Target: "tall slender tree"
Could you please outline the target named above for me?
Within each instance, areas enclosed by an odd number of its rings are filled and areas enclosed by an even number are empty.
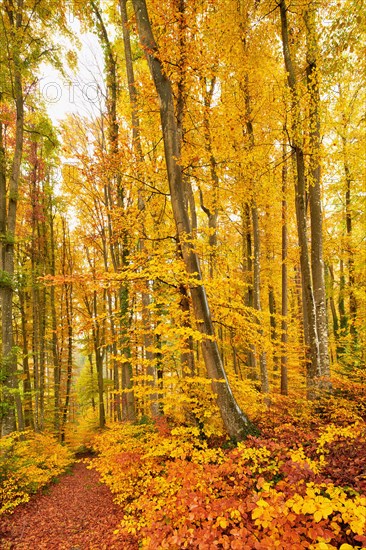
[[[5,157],[4,144],[0,144],[2,150],[1,154],[0,179],[1,207],[0,216],[1,276],[2,353],[2,365],[4,384],[3,400],[4,404],[2,431],[5,436],[16,429],[15,401],[17,406],[19,428],[23,426],[22,411],[18,389],[16,352],[13,337],[13,296],[14,274],[14,251],[19,185],[23,152],[24,120],[24,104],[21,50],[20,46],[23,23],[24,9],[23,0],[18,0],[16,5],[5,1],[1,8],[1,19],[2,29],[7,39],[6,49],[9,53],[8,66],[8,71],[11,78],[11,93],[15,106],[16,119],[15,126],[15,143],[9,180],[9,189],[6,193]]]
[[[180,145],[176,119],[172,84],[164,72],[158,53],[158,47],[155,41],[145,0],[133,0],[133,4],[141,43],[144,49],[160,102],[160,113],[164,143],[165,157],[173,212],[178,236],[182,244],[182,254],[186,269],[192,280],[190,289],[193,307],[198,328],[205,337],[202,342],[202,350],[207,370],[227,432],[233,437],[241,439],[256,430],[248,418],[239,407],[234,397],[225,372],[215,338],[210,309],[202,279],[198,256],[193,247],[191,240],[191,227],[184,195],[182,180],[182,171],[179,161]]]
[[[296,212],[298,236],[300,251],[301,276],[303,296],[303,309],[305,336],[305,342],[308,349],[307,356],[307,378],[308,396],[312,398],[315,396],[322,372],[321,371],[319,339],[310,258],[308,247],[308,228],[306,206],[306,196],[307,188],[305,158],[303,142],[303,129],[301,121],[300,96],[293,56],[290,47],[288,24],[288,10],[285,0],[281,0],[279,4],[281,20],[281,30],[284,60],[287,73],[288,85],[291,93],[292,109],[292,132],[291,145],[294,152],[296,165]]]
[[[311,265],[316,315],[317,332],[319,341],[319,350],[320,374],[329,378],[330,374],[329,360],[327,316],[325,282],[325,275],[323,253],[323,218],[321,196],[321,147],[320,124],[319,53],[316,25],[316,9],[315,2],[311,2],[304,16],[306,26],[307,60],[307,86],[309,98],[309,109],[310,159],[308,192],[310,208],[311,245]]]

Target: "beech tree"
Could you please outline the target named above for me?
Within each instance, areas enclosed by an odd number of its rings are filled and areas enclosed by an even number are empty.
[[[249,433],[255,433],[255,429],[248,418],[240,409],[232,393],[222,362],[215,337],[212,323],[211,314],[202,277],[198,258],[190,241],[191,235],[191,226],[183,192],[182,171],[179,162],[180,145],[171,83],[165,74],[158,56],[158,49],[151,26],[145,0],[132,0],[135,12],[141,43],[144,49],[159,98],[161,122],[164,142],[165,157],[173,211],[178,235],[181,243],[183,259],[187,270],[192,279],[190,291],[197,324],[200,330],[206,337],[202,342],[202,350],[208,374],[212,381],[212,385],[226,429],[231,436],[241,439]]]
[[[315,396],[314,390],[321,384],[321,377],[329,375],[328,344],[325,302],[324,270],[322,252],[322,216],[320,198],[320,188],[319,143],[318,94],[315,41],[314,14],[307,15],[309,31],[308,38],[308,86],[310,90],[310,115],[312,155],[311,182],[307,181],[307,172],[305,163],[304,132],[301,121],[300,91],[297,79],[297,73],[290,47],[288,24],[288,12],[285,0],[281,0],[279,4],[281,20],[281,30],[284,60],[287,73],[288,86],[291,92],[292,126],[292,134],[291,143],[296,159],[296,208],[297,224],[300,253],[301,277],[304,300],[304,319],[305,341],[309,351],[307,366],[307,380],[309,396]],[[310,259],[307,240],[308,236],[306,204],[306,196],[308,192],[310,197],[312,237],[312,259]]]
[[[15,400],[17,405],[17,414],[20,427],[23,423],[20,399],[16,390],[18,388],[16,355],[13,338],[13,309],[14,245],[19,183],[23,149],[24,121],[24,107],[22,65],[21,51],[19,47],[24,24],[23,19],[24,14],[22,1],[18,1],[16,7],[11,3],[6,2],[1,9],[2,30],[7,38],[6,48],[9,53],[8,70],[11,77],[11,86],[10,93],[15,105],[16,114],[15,137],[15,143],[9,180],[9,190],[7,194],[6,183],[6,174],[5,153],[3,138],[3,123],[0,127],[0,152],[0,184],[1,208],[0,212],[1,264],[2,283],[1,287],[2,323],[2,365],[4,384],[3,400],[4,404],[2,431],[5,436],[16,429]],[[0,99],[3,100],[3,92]]]
[[[105,96],[91,116],[69,115],[60,127],[61,146],[34,85],[40,60],[56,61],[61,70],[66,61],[47,28],[65,29],[65,3],[27,1],[1,3],[0,66],[0,214],[2,350],[1,399],[5,433],[17,428],[49,429],[66,442],[73,435],[74,419],[103,428],[111,423],[166,415],[169,422],[195,425],[203,438],[226,433],[238,440],[255,431],[256,402],[263,412],[276,406],[278,394],[314,399],[331,389],[330,377],[342,370],[352,377],[363,364],[365,335],[363,185],[365,81],[361,66],[364,31],[363,1],[347,0],[338,6],[310,1],[298,4],[227,0],[217,2],[134,0],[74,2],[69,8],[102,47],[103,79],[99,91]],[[52,170],[55,165],[63,174],[56,182]]]

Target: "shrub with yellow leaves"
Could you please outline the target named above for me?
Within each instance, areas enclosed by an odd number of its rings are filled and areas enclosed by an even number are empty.
[[[27,432],[15,432],[5,437],[0,440],[0,514],[11,511],[20,504],[29,500],[29,495],[47,485],[65,471],[72,461],[72,456],[66,447],[62,446],[51,436],[47,434],[38,434],[27,430]]]

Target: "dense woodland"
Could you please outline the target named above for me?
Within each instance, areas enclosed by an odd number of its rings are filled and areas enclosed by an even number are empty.
[[[47,448],[60,457],[60,472],[70,460],[65,444],[74,451],[92,445],[98,454],[93,463],[122,506],[129,505],[123,529],[147,548],[360,548],[365,545],[366,479],[361,459],[365,450],[365,336],[366,332],[365,255],[365,118],[366,86],[365,67],[366,7],[363,0],[68,0],[3,0],[0,5],[0,264],[1,315],[0,466],[21,461],[16,447]],[[73,71],[77,71],[80,42],[85,32],[93,32],[103,51],[103,82],[93,81],[100,100],[87,115],[69,114],[57,125],[51,121],[49,102],[39,83],[45,65],[58,70],[70,90]],[[0,473],[0,492],[7,508],[5,474]],[[191,485],[176,490],[183,469]],[[253,530],[242,520],[251,516]],[[188,508],[197,497],[197,508]]]

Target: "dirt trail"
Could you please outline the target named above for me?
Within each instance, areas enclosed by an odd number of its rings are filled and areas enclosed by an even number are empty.
[[[118,528],[119,522],[123,515],[123,510],[113,502],[113,498],[108,488],[98,482],[98,474],[93,470],[87,470],[85,463],[77,463],[73,468],[72,473],[62,476],[57,484],[50,487],[48,494],[34,496],[28,503],[18,507],[12,515],[0,516],[0,550],[133,550],[138,547],[129,539],[122,540],[113,535],[113,531]]]

